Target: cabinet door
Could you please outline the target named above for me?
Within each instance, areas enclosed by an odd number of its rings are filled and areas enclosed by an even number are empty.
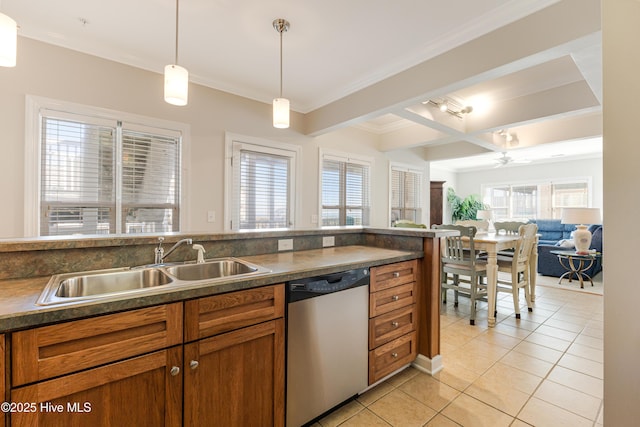
[[[6,383],[5,350],[5,336],[0,334],[0,395],[4,403],[9,400],[6,395],[6,391],[5,387]],[[0,427],[5,427],[5,423],[6,413],[0,413]]]
[[[249,427],[284,426],[284,319],[276,319],[185,345],[184,420],[185,426],[238,426]]]
[[[11,401],[15,403],[34,405],[26,407],[28,411],[10,413],[11,426],[16,427],[28,426],[32,427],[93,426],[181,427],[182,393],[182,347],[178,346],[123,361],[27,386],[11,390]]]

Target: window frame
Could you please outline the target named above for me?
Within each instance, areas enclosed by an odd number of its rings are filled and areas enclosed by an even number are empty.
[[[389,167],[389,212],[388,223],[392,225],[393,209],[394,211],[393,200],[393,171],[407,172],[416,174],[419,178],[417,182],[419,182],[420,186],[418,190],[419,202],[419,206],[416,208],[407,208],[403,207],[399,209],[403,210],[409,209],[419,211],[419,215],[416,215],[416,223],[425,223],[424,218],[425,212],[427,212],[426,199],[428,198],[426,192],[426,178],[428,175],[427,171],[413,165],[394,162],[390,162]]]
[[[108,109],[31,95],[26,95],[25,106],[25,188],[24,210],[25,214],[24,231],[24,237],[41,237],[40,230],[41,155],[42,118],[43,112],[52,111],[56,116],[73,118],[84,117],[92,118],[97,122],[126,123],[128,130],[146,129],[161,133],[179,135],[180,143],[178,150],[180,182],[179,188],[180,196],[178,203],[180,211],[178,228],[181,232],[189,228],[188,195],[189,186],[186,162],[190,154],[190,128],[189,124],[144,116]],[[116,228],[115,233],[103,234],[83,234],[75,237],[129,235]],[[64,237],[64,234],[50,237]]]
[[[297,217],[299,198],[297,194],[297,185],[300,181],[301,146],[228,132],[225,132],[225,162],[224,209],[224,231],[272,231],[276,228],[252,229],[239,229],[240,223],[239,201],[235,197],[235,186],[239,177],[239,150],[242,145],[258,153],[282,155],[288,156],[291,160],[291,173],[288,179],[289,188],[288,205],[290,225],[285,229],[294,229],[298,221]],[[236,160],[238,167],[234,167],[234,156]]]
[[[573,177],[565,177],[553,179],[518,181],[487,183],[481,185],[481,197],[483,202],[489,205],[493,209],[490,202],[485,195],[487,188],[499,188],[497,187],[507,188],[509,193],[506,207],[509,220],[525,219],[513,216],[513,211],[512,188],[517,187],[536,186],[537,190],[536,201],[536,210],[535,217],[526,219],[533,219],[549,218],[553,216],[553,210],[548,214],[541,211],[543,205],[541,202],[542,193],[541,188],[545,186],[551,186],[565,184],[586,184],[587,190],[587,198],[586,207],[592,207],[593,201],[593,188],[592,177],[588,176],[577,176]],[[549,206],[553,209],[553,199],[548,201]],[[494,214],[494,221],[499,220],[506,220],[504,219],[496,218]]]
[[[372,202],[372,181],[374,162],[374,158],[368,156],[332,150],[324,150],[319,147],[318,164],[318,223],[321,228],[330,228],[336,226],[327,225],[323,225],[323,218],[322,214],[323,210],[323,165],[325,159],[329,160],[342,161],[349,163],[362,165],[368,167],[368,178],[367,176],[368,185],[366,198],[370,204],[366,207],[363,207],[363,225],[352,225],[355,227],[370,226],[371,222]],[[338,205],[338,209],[348,209],[348,206],[342,206]],[[367,220],[367,224],[364,223],[365,216]],[[349,226],[345,224],[338,226]],[[338,217],[341,218],[341,213]],[[347,197],[345,192],[345,199]]]

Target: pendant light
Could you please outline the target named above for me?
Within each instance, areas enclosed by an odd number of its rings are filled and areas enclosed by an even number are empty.
[[[188,72],[185,68],[178,65],[178,45],[179,23],[179,0],[176,0],[176,15],[175,50],[175,60],[174,64],[166,65],[164,71],[164,98],[166,102],[173,105],[182,106],[187,105],[188,99],[188,92],[189,76]]]
[[[17,24],[15,20],[0,12],[0,66],[7,67],[16,67],[17,40]]]
[[[280,35],[280,92],[279,97],[273,100],[273,126],[276,128],[289,128],[289,123],[290,110],[289,106],[290,104],[288,99],[282,97],[282,33],[288,31],[290,24],[286,19],[277,19],[273,21],[273,27]]]

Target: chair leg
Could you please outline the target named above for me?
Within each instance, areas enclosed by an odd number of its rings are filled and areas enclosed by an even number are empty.
[[[512,291],[515,314],[516,319],[520,319],[521,318],[519,305],[519,300],[518,273],[512,273]]]
[[[528,279],[524,281],[524,288],[525,298],[527,303],[528,311],[531,312],[533,311],[532,302],[530,291],[529,279],[528,281]]]
[[[454,307],[458,307],[459,299],[459,293],[457,289],[454,289]],[[459,286],[459,275],[455,274],[454,273],[453,278],[454,284],[456,287]]]
[[[475,325],[476,305],[476,291],[478,284],[479,277],[473,274],[470,277],[470,306],[471,304],[470,311],[470,325]]]

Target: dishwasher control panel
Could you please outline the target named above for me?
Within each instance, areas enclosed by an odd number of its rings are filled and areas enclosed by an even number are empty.
[[[337,273],[295,280],[287,283],[288,298],[290,303],[296,301],[335,292],[337,292],[355,287],[369,284],[369,268],[361,268]]]

